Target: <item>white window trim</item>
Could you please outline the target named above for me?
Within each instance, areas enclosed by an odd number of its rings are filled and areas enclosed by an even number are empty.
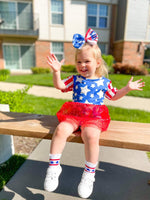
[[[52,41],[50,45],[51,52],[54,54],[58,54],[62,55],[63,58],[64,56],[64,43],[62,42],[56,41]],[[51,50],[53,49],[52,46],[53,43],[62,43],[63,47],[63,52],[59,51],[61,52],[55,52]]]
[[[51,11],[50,18],[50,22],[52,26],[63,26],[64,24],[64,2],[65,1],[61,0],[63,3],[63,11],[61,12],[53,12],[52,9],[52,1],[50,0],[50,13]],[[61,24],[56,24],[52,23],[52,14],[62,14],[63,18],[63,23]]]

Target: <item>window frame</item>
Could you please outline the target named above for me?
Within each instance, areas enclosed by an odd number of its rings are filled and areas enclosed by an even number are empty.
[[[101,54],[103,54],[107,55],[108,53],[108,43],[103,43],[99,42],[97,43],[99,47],[101,50]],[[102,47],[101,46],[103,45],[104,52],[102,52]]]
[[[14,10],[15,16],[15,25],[14,23],[15,27],[14,28],[10,28],[2,24],[1,27],[6,28],[4,29],[9,29],[12,30],[10,29],[15,30],[31,30],[29,29],[24,29],[20,27],[19,20],[19,3],[22,4],[28,4],[29,6],[29,3],[32,9],[31,13],[33,16],[33,6],[32,2],[17,1],[2,1],[4,0],[0,1],[1,2],[7,3],[9,6],[9,2],[10,3],[14,4],[15,12]],[[1,13],[0,11],[0,15],[1,17]],[[8,25],[12,25],[14,24],[10,24]],[[33,27],[33,24],[32,25]]]
[[[61,60],[60,61],[57,55],[62,56],[62,60],[64,57],[64,44],[63,42],[52,41],[54,42],[51,42],[50,48],[52,53],[55,54],[55,55],[58,59],[60,62]],[[61,51],[53,51],[53,44],[56,43],[62,44],[62,48],[63,50]]]
[[[4,46],[17,46],[17,47],[19,51],[19,59],[18,64],[19,62],[19,68],[15,69],[12,69],[8,68],[11,70],[30,70],[31,67],[34,67],[32,66],[28,69],[24,69],[23,66],[21,52],[21,46],[27,46],[34,47],[34,52],[35,50],[35,44],[30,44],[18,43],[20,44],[14,43],[3,43],[2,48],[4,56],[4,65],[5,69],[7,69],[6,66],[7,68],[6,63],[4,50]],[[36,65],[36,61],[34,56],[34,62]]]
[[[51,11],[51,25],[61,25],[59,26],[64,25],[64,1],[62,0],[58,0],[56,1],[61,1],[63,6],[63,10],[58,12],[57,11],[53,11],[52,8],[52,1],[54,0],[50,0],[51,6],[50,13]],[[57,14],[58,15],[62,14],[62,23],[53,23],[53,14]]]
[[[94,15],[88,13],[88,7],[87,10],[87,26],[90,27],[102,29],[108,29],[109,27],[110,12],[110,5],[106,4],[92,3],[88,3],[88,5],[86,6],[92,5],[92,4],[97,6],[97,13],[98,14]],[[100,12],[100,6],[107,6],[107,12],[108,12],[107,16],[103,16],[103,14],[101,17]],[[106,18],[107,20],[107,26],[105,27],[101,27],[99,26],[100,18]],[[89,25],[89,19],[88,18],[91,17],[96,17],[96,26],[93,26]]]

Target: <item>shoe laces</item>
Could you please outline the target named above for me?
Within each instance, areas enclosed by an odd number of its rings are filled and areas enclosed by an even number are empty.
[[[53,180],[57,178],[58,176],[58,170],[53,170],[51,169],[48,171],[47,178]]]
[[[84,173],[82,177],[82,178],[81,182],[84,183],[90,187],[92,186],[94,181],[95,181],[94,175],[89,173]]]

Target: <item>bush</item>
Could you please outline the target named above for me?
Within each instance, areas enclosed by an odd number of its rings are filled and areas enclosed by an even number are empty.
[[[136,66],[127,64],[119,63],[115,63],[114,65],[113,63],[114,73],[119,74],[135,75],[147,75],[148,73],[147,69],[143,66]]]
[[[147,69],[148,73],[149,75],[150,73],[150,64],[148,63],[144,63],[143,66]]]
[[[29,107],[26,108],[22,103],[23,103],[24,98],[28,91],[31,87],[32,86],[25,86],[25,88],[21,90],[17,90],[13,92],[11,91],[8,92],[0,91],[0,104],[9,104],[10,110],[12,112],[24,112],[28,110],[29,111],[31,111],[31,108]]]
[[[104,55],[103,53],[102,57],[103,59],[106,63],[108,67],[108,71],[109,73],[113,73],[114,71],[113,67],[112,66],[114,62],[114,57],[111,55]]]
[[[0,191],[2,189],[6,182],[5,181],[3,177],[1,175],[0,178]]]
[[[48,68],[36,67],[32,67],[31,69],[33,74],[39,74],[50,73],[50,69]]]
[[[10,74],[10,70],[6,69],[1,69],[0,72],[0,81],[4,81],[8,78]]]
[[[111,55],[104,55],[103,53],[102,57],[107,64],[107,65],[111,67],[113,65],[114,61],[114,57]]]
[[[76,69],[75,65],[62,65],[61,70],[63,72],[77,72]]]

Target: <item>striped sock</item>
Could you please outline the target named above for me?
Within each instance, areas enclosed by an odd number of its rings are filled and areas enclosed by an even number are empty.
[[[89,173],[95,173],[96,168],[97,164],[98,163],[94,164],[86,161],[85,166],[85,171]]]
[[[60,165],[60,162],[61,154],[50,154],[49,157],[49,167],[55,167]]]

